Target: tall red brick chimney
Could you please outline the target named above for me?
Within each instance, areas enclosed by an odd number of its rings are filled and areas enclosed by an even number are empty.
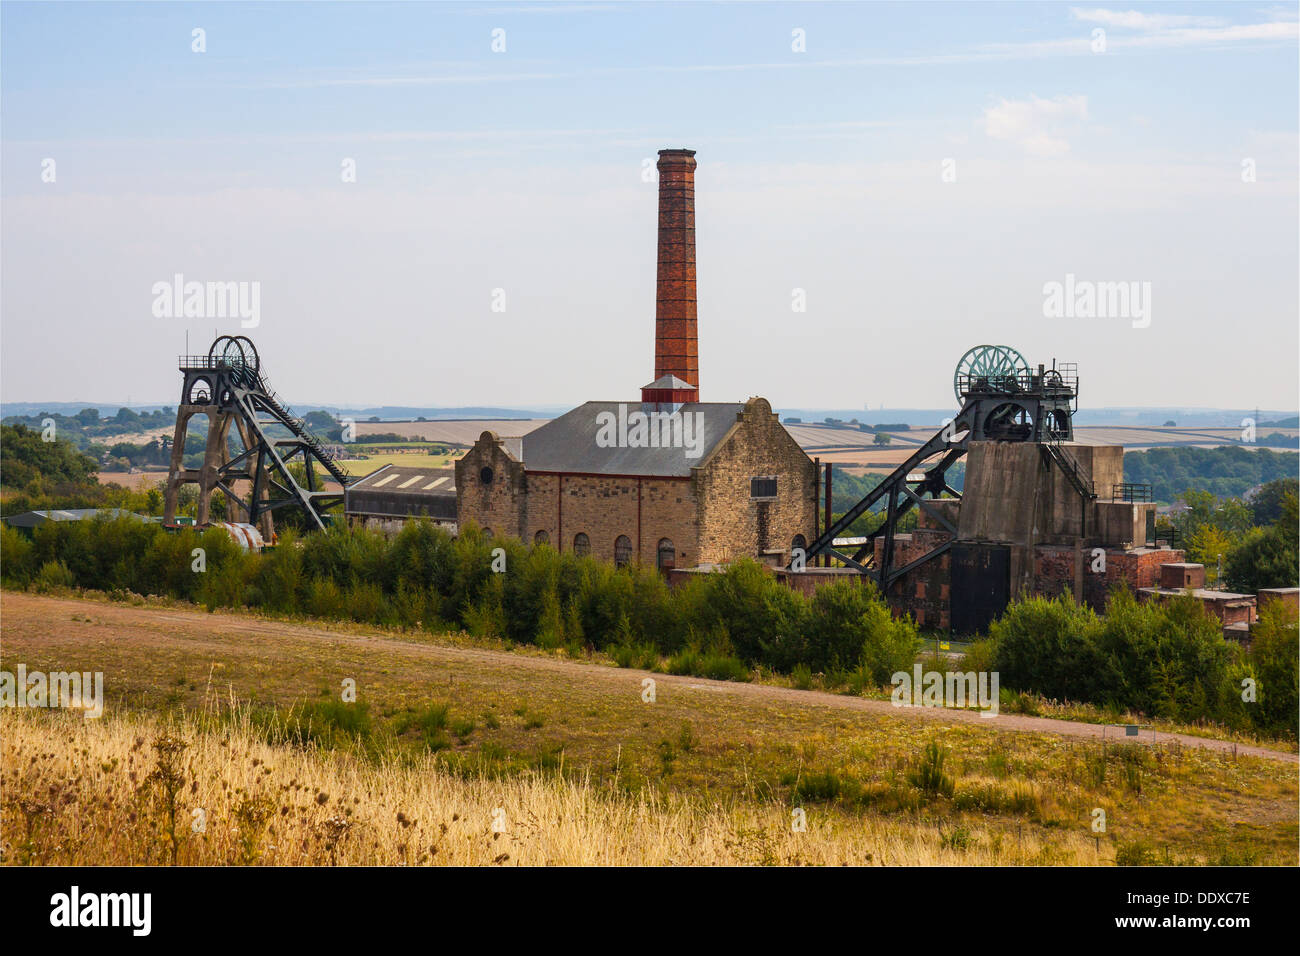
[[[666,376],[672,376],[698,389],[699,381],[698,364],[694,190],[695,151],[687,149],[663,149],[658,153],[659,198],[655,357],[656,400],[698,401],[698,392],[660,382]],[[666,389],[675,393],[671,398],[662,394]]]

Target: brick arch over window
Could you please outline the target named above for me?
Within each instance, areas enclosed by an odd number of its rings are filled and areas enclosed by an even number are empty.
[[[590,540],[586,533],[580,532],[575,535],[573,542],[573,550],[575,554],[580,557],[584,557],[590,555]]]
[[[614,557],[615,565],[619,567],[625,566],[631,562],[632,552],[632,543],[630,538],[625,535],[619,535],[614,544]]]
[[[665,572],[675,567],[675,558],[676,554],[674,545],[671,539],[663,538],[659,540],[657,548],[657,567],[661,572]]]
[[[539,530],[535,533],[534,540],[534,544],[537,545],[550,544],[549,533],[545,530]]]
[[[807,545],[805,537],[801,534],[797,534],[793,539],[791,545],[792,551],[798,549],[806,551]]]

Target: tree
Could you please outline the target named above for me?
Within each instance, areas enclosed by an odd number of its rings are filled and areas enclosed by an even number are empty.
[[[1177,423],[1173,420],[1167,420],[1162,427],[1177,427]]]
[[[21,425],[0,426],[0,460],[4,460],[0,473],[0,482],[6,487],[26,487],[35,479],[43,479],[51,484],[88,482],[98,469],[96,460],[78,451],[69,441],[61,439],[51,442],[44,441],[40,433]]]
[[[891,444],[891,435],[882,432],[878,432],[873,439],[873,444],[882,446]]]
[[[1216,584],[1218,580],[1217,568],[1220,557],[1225,557],[1233,551],[1238,543],[1223,530],[1210,523],[1204,523],[1195,528],[1185,539],[1185,548],[1188,560],[1206,565],[1207,573],[1207,580]]]
[[[1300,480],[1294,477],[1278,479],[1265,483],[1251,500],[1250,504],[1253,514],[1255,524],[1263,526],[1277,523],[1282,516],[1286,498],[1289,494],[1293,501],[1300,492]]]
[[[1300,552],[1294,531],[1285,532],[1279,524],[1266,528],[1256,528],[1251,531],[1240,546],[1229,554],[1225,560],[1224,577],[1229,587],[1242,592],[1255,592],[1263,588],[1300,587],[1300,573],[1297,569],[1300,558]]]

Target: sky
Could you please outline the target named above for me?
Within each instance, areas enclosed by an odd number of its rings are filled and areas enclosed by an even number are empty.
[[[846,3],[505,3],[2,3],[0,13],[0,401],[177,402],[179,353],[206,351],[214,332],[253,337],[272,385],[295,405],[541,406],[631,398],[652,378],[658,148],[695,148],[701,399],[727,402],[761,394],[778,407],[943,407],[951,403],[952,368],[971,345],[1012,344],[1032,363],[1077,362],[1082,404],[1296,408],[1300,323],[1298,26],[1296,4]],[[238,283],[245,316],[186,313],[168,292],[179,274],[183,283]]]

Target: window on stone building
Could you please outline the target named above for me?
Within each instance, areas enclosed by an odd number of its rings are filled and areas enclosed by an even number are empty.
[[[573,549],[576,556],[583,557],[590,555],[590,542],[587,534],[579,532],[575,535],[573,543]]]
[[[772,499],[777,497],[777,479],[774,475],[769,477],[751,477],[751,499]]]
[[[536,545],[549,544],[549,535],[547,531],[543,530],[536,531],[534,538],[534,544]]]
[[[489,539],[493,537],[493,533],[491,527],[485,527],[482,529],[482,533],[485,539]]]
[[[675,567],[675,549],[671,539],[663,538],[658,542],[657,557],[657,567],[661,572],[665,572]]]
[[[621,535],[617,537],[614,546],[614,555],[615,565],[621,567],[630,563],[632,555],[632,543],[629,537],[625,535]]]
[[[491,484],[494,476],[492,468],[484,466],[480,471],[480,482],[485,485]]]
[[[798,534],[793,539],[791,545],[792,552],[797,548],[806,552],[807,548],[806,538],[801,534]]]

